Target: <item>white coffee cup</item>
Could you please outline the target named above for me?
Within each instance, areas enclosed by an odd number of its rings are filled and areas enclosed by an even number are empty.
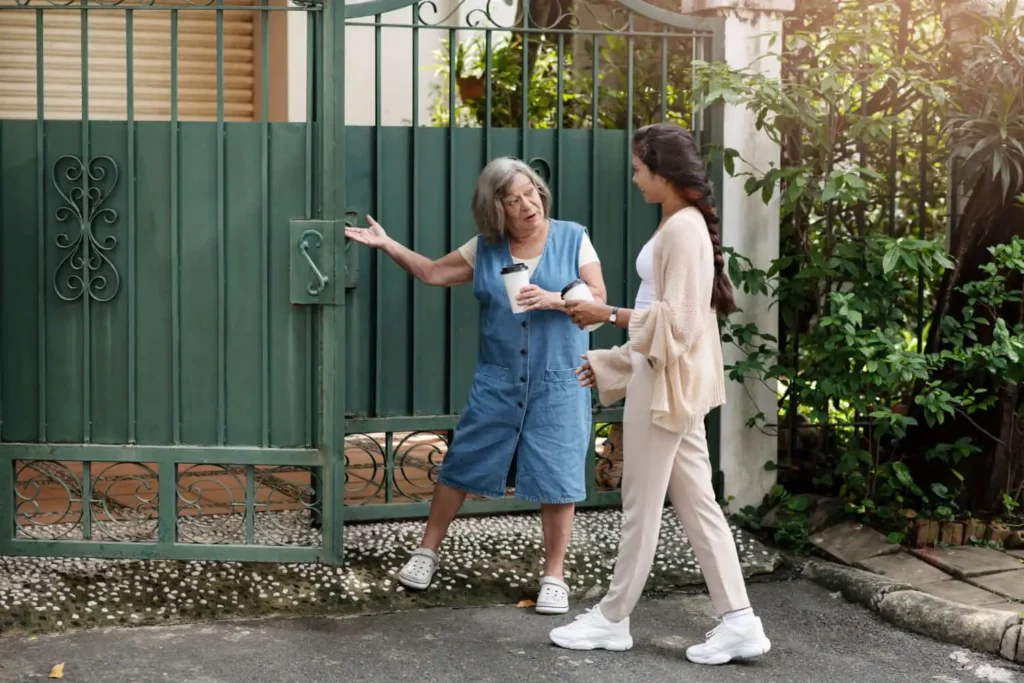
[[[564,301],[593,301],[593,296],[589,287],[585,281],[581,279],[577,279],[567,285],[562,289],[561,296]],[[592,332],[601,327],[604,323],[596,323],[584,328],[586,332]]]
[[[502,269],[501,274],[506,290],[512,312],[516,314],[525,312],[525,309],[517,303],[517,298],[521,290],[530,285],[530,275],[528,266],[523,263],[516,263]]]

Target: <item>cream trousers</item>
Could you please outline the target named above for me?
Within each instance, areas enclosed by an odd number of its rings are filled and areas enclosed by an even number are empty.
[[[726,518],[714,495],[711,464],[703,424],[691,435],[671,432],[651,424],[652,373],[645,356],[633,353],[633,377],[627,389],[623,423],[623,477],[621,487],[624,518],[613,579],[600,607],[602,614],[611,621],[619,621],[629,616],[641,596],[656,554],[666,491],[700,564],[715,609],[720,614],[749,607],[749,603],[736,547]]]

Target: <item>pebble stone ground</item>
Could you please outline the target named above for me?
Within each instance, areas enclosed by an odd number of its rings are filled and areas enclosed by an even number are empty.
[[[431,588],[422,593],[408,593],[397,582],[397,574],[422,532],[422,521],[350,525],[346,530],[346,562],[340,567],[312,564],[244,564],[240,563],[0,557],[0,632],[36,634],[95,627],[177,623],[270,615],[311,615],[365,613],[437,605],[480,605],[511,604],[534,597],[543,566],[543,548],[538,515],[458,518],[442,548],[442,565]],[[576,597],[600,595],[610,578],[621,525],[621,511],[610,510],[578,513],[567,561],[567,581]],[[649,589],[660,590],[703,583],[692,548],[671,510],[667,508]],[[779,564],[779,556],[734,526],[733,530],[746,576],[771,573]],[[266,513],[281,515],[266,526],[285,532],[292,542],[317,541],[296,513]],[[205,540],[203,528],[189,531],[195,540]],[[63,531],[56,527],[48,532],[57,535]]]

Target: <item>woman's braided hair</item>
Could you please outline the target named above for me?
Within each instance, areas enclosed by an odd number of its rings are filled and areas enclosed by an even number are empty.
[[[656,175],[663,178],[679,191],[682,197],[701,212],[706,222],[714,254],[714,281],[710,303],[719,316],[725,317],[735,311],[736,307],[732,284],[725,270],[725,263],[718,226],[720,222],[714,202],[713,191],[703,159],[691,133],[686,129],[674,124],[661,123],[642,127],[635,132],[633,140],[634,154]]]

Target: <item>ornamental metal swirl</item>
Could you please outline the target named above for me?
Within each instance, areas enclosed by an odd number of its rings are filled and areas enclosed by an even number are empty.
[[[532,7],[530,2],[523,2],[510,23],[501,19],[501,6],[510,7],[514,4],[506,0],[489,0],[482,6],[474,6],[466,12],[466,6],[471,0],[462,0],[444,14],[433,0],[421,0],[415,4],[416,21],[419,25],[430,27],[448,27],[454,18],[464,15],[463,24],[470,28],[484,29],[489,28],[512,31],[528,28],[532,30],[550,31],[554,30],[565,31],[579,30],[584,24],[599,26],[612,33],[628,31],[631,24],[631,16],[629,10],[614,2],[600,2],[569,0],[551,0],[542,7]],[[477,0],[472,0],[473,5],[478,5]]]
[[[119,219],[117,212],[105,204],[118,183],[119,171],[116,162],[110,156],[96,156],[85,163],[75,155],[64,155],[55,162],[52,173],[52,182],[64,203],[56,209],[55,216],[59,223],[72,222],[72,234],[60,233],[55,238],[56,247],[66,254],[55,269],[53,286],[58,298],[71,303],[86,295],[98,302],[108,302],[116,296],[120,287],[120,275],[109,255],[118,243],[117,237],[111,234],[99,236],[96,229],[103,224],[112,225]],[[73,229],[77,221],[77,232]]]
[[[441,464],[450,444],[447,432],[413,432],[403,437],[395,447],[395,472],[393,484],[395,491],[399,496],[415,501],[431,499],[437,481]]]
[[[596,435],[597,439],[600,443],[596,449],[596,458],[594,475],[596,484],[599,490],[617,490],[621,488],[623,462],[622,443],[622,424],[603,424],[598,429]]]
[[[25,538],[45,540],[54,540],[77,536],[81,539],[82,509],[82,479],[63,462],[49,461],[25,461],[16,471],[14,481],[14,518],[17,538]]]
[[[100,470],[93,480],[91,497],[93,534],[94,540],[106,540],[122,542],[145,542],[158,540],[159,517],[158,474],[153,468],[143,463],[113,463]]]

